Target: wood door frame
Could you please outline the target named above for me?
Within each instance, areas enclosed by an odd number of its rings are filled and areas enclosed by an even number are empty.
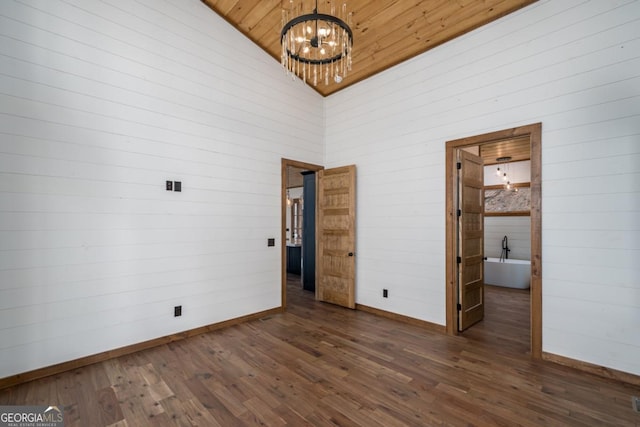
[[[287,177],[287,169],[289,166],[317,172],[318,171],[324,169],[324,166],[283,158],[281,160],[281,242],[281,309],[286,310],[286,293],[287,283],[286,260],[286,219],[287,199],[286,195]]]
[[[541,210],[541,122],[528,125],[455,140],[446,141],[446,173],[446,234],[445,238],[446,250],[446,323],[445,330],[448,335],[458,335],[457,326],[456,259],[457,255],[456,251],[457,243],[456,225],[457,217],[455,209],[456,185],[456,150],[470,146],[478,146],[488,143],[522,137],[529,137],[530,144],[531,176],[530,180],[531,192],[531,275],[530,300],[531,356],[535,359],[542,359],[542,279]]]

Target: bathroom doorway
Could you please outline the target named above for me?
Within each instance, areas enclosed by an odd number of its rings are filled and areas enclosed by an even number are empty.
[[[530,272],[529,310],[530,316],[530,353],[533,358],[542,358],[542,320],[541,299],[542,295],[541,266],[541,166],[541,123],[514,128],[446,142],[446,330],[448,334],[455,335],[459,334],[459,312],[461,308],[459,294],[459,276],[469,276],[468,272],[460,264],[460,238],[457,225],[459,212],[458,207],[458,158],[460,152],[477,150],[479,155],[482,147],[498,146],[502,142],[526,140],[529,148],[530,166],[530,257],[531,261]],[[480,302],[484,303],[484,286],[480,298]],[[491,289],[491,298],[495,296],[495,289]],[[484,222],[482,228],[484,234]]]

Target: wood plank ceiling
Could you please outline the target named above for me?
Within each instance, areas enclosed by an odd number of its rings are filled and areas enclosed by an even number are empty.
[[[347,10],[353,13],[352,27],[354,38],[352,72],[340,83],[331,82],[326,86],[320,82],[315,88],[318,93],[327,96],[477,28],[535,2],[534,0],[347,0]],[[273,57],[280,63],[280,32],[282,28],[282,6],[288,6],[290,0],[200,0],[208,6]],[[331,0],[318,0],[320,12],[324,9]],[[313,0],[303,0],[312,8]],[[343,0],[332,0],[337,4],[341,4]]]
[[[480,155],[483,159],[484,165],[491,165],[501,163],[505,162],[496,160],[505,157],[510,157],[509,162],[521,161],[530,159],[530,141],[528,136],[520,138],[511,139],[484,144],[480,146]]]

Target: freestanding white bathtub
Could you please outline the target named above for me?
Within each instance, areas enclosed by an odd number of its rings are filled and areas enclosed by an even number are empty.
[[[484,262],[484,280],[485,284],[520,289],[528,289],[530,285],[531,270],[530,261],[526,260],[506,259],[501,262],[499,258],[487,258]]]

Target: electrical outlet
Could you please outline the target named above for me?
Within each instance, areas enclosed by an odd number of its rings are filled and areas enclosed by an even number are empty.
[[[168,191],[172,191],[173,189],[173,181],[166,181],[166,190]]]
[[[174,317],[178,317],[182,315],[182,307],[181,305],[179,306],[175,306],[174,309]]]
[[[270,247],[274,247],[275,245],[275,238],[268,238],[267,246]]]
[[[181,181],[174,181],[174,191],[177,192],[181,192]]]
[[[387,289],[383,289],[383,298],[388,298],[388,291]]]
[[[632,407],[635,412],[639,412],[640,414],[640,397],[634,396],[633,395],[631,399],[632,401]]]

